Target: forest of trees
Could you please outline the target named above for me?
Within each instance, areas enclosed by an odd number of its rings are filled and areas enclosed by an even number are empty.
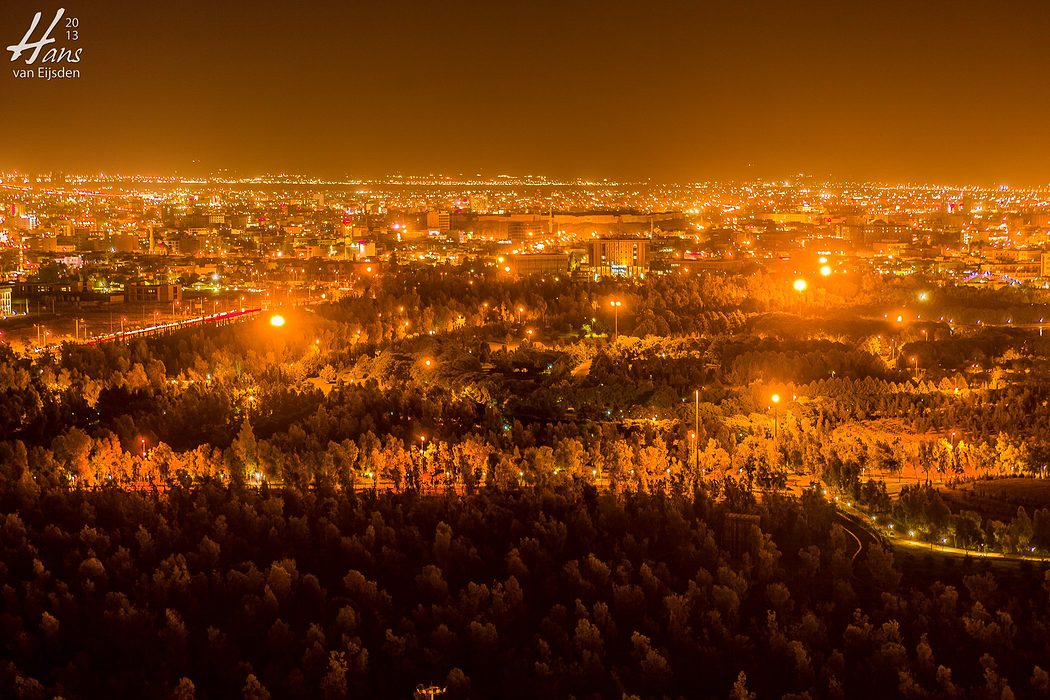
[[[1031,569],[1016,572],[1002,589],[988,571],[912,577],[875,543],[856,551],[830,498],[851,499],[925,540],[1018,553],[1050,553],[1050,509],[1033,508],[998,517],[950,507],[928,482],[1041,473],[1050,456],[1047,343],[1032,330],[975,328],[964,332],[938,320],[901,328],[868,313],[914,296],[914,286],[862,278],[812,292],[825,313],[799,324],[797,295],[772,276],[673,275],[643,284],[542,279],[505,281],[448,266],[395,269],[336,303],[287,311],[283,331],[258,323],[23,356],[0,346],[0,590],[0,696],[23,698],[410,697],[417,683],[438,683],[453,697],[884,698],[1036,697],[1050,691],[1045,623],[1050,607],[1050,579]],[[984,308],[981,296],[945,291],[941,309]],[[619,336],[612,339],[605,305],[612,294],[625,301]],[[1024,318],[1038,300],[1004,290],[1006,307]],[[800,499],[783,495],[789,474],[813,484]],[[905,475],[917,482],[891,501],[883,483]],[[728,514],[758,515],[759,530],[737,531]]]
[[[907,585],[887,552],[874,545],[853,562],[853,544],[835,523],[832,508],[820,497],[754,499],[732,486],[717,501],[702,488],[690,492],[609,494],[578,482],[559,489],[483,490],[473,496],[347,493],[322,489],[244,489],[208,483],[151,496],[122,490],[6,489],[2,496],[6,516],[0,528],[3,647],[0,692],[5,697],[219,698],[410,697],[416,684],[436,682],[453,697],[978,698],[1041,697],[1050,691],[1047,671],[1050,580],[1030,573],[1001,588],[992,574],[971,573],[956,584]],[[760,521],[732,544],[725,517],[730,512],[755,513]]]

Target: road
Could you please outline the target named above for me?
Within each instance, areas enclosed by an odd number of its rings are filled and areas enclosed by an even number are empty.
[[[836,521],[852,538],[855,541],[857,548],[850,560],[855,562],[866,546],[870,546],[879,542],[879,538],[869,529],[855,518],[836,509]]]
[[[883,531],[865,520],[865,516],[858,510],[856,515],[836,509],[836,520],[857,543],[857,549],[852,558],[854,562],[865,547],[878,543],[891,548],[915,552],[922,551],[963,558],[976,558],[1018,562],[1025,561],[1047,563],[1047,558],[1034,555],[1012,554],[995,551],[981,551],[959,548],[942,543],[938,544],[911,539],[889,529]]]
[[[206,325],[224,325],[235,322],[241,322],[254,319],[263,310],[259,308],[243,309],[237,310],[225,311],[209,315],[157,324],[124,332],[102,335],[81,342],[92,345],[109,342],[121,341],[170,333],[187,328]]]

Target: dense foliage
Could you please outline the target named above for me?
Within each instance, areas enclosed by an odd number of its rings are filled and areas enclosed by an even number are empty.
[[[1015,553],[1050,552],[1050,509],[994,511],[975,499],[957,507],[929,484],[1043,473],[1050,458],[1050,341],[1037,330],[988,326],[1041,319],[1046,305],[1034,292],[938,290],[907,325],[882,311],[907,305],[923,282],[832,278],[801,299],[776,275],[681,274],[640,283],[561,279],[508,280],[466,265],[404,268],[355,285],[339,303],[289,310],[283,330],[260,322],[25,356],[0,347],[0,592],[0,696],[35,698],[410,697],[417,683],[438,683],[454,697],[1002,698],[1047,693],[1049,586],[1030,568],[945,570],[942,560],[894,559],[871,538],[859,553],[831,499],[857,502],[920,540]],[[613,295],[625,303],[614,339],[606,306]],[[756,515],[761,530],[730,524],[730,513]],[[885,485],[910,480],[894,501]]]
[[[3,646],[0,693],[16,698],[410,697],[417,682],[447,685],[451,697],[706,697],[998,698],[1048,691],[1047,674],[1036,666],[1050,657],[1046,625],[1050,594],[1033,575],[1000,590],[991,574],[966,576],[962,585],[903,586],[890,554],[872,545],[853,563],[854,545],[835,524],[832,508],[816,495],[753,504],[740,492],[716,503],[701,491],[666,495],[599,493],[587,486],[444,497],[230,489],[213,484],[152,497],[118,490],[7,492],[0,530]],[[744,510],[760,515],[760,527],[745,530],[736,556],[727,552],[726,513]]]

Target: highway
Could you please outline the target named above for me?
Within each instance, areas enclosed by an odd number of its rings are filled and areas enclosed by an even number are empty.
[[[238,310],[227,311],[188,319],[158,324],[118,333],[113,333],[95,337],[83,342],[92,345],[109,342],[124,341],[142,337],[149,337],[171,333],[187,328],[208,325],[226,325],[230,323],[251,320],[262,311],[261,307],[249,309],[243,308]]]

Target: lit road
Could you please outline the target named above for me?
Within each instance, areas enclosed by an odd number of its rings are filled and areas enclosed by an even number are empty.
[[[897,537],[892,537],[888,540],[893,546],[913,550],[922,550],[928,552],[934,552],[948,556],[981,558],[1008,561],[1026,561],[1046,563],[1046,558],[1033,555],[1011,554],[994,551],[980,551],[960,548],[943,544],[935,544]]]
[[[173,332],[186,328],[212,324],[220,324],[238,321],[250,320],[263,310],[260,308],[229,311],[177,321],[157,324],[141,328],[118,333],[114,333],[96,337],[86,341],[81,341],[87,344],[96,344],[151,336]]]
[[[864,549],[865,545],[870,545],[878,543],[878,538],[865,526],[852,517],[836,509],[836,521],[852,538],[856,543],[857,548],[850,560],[855,562]]]

